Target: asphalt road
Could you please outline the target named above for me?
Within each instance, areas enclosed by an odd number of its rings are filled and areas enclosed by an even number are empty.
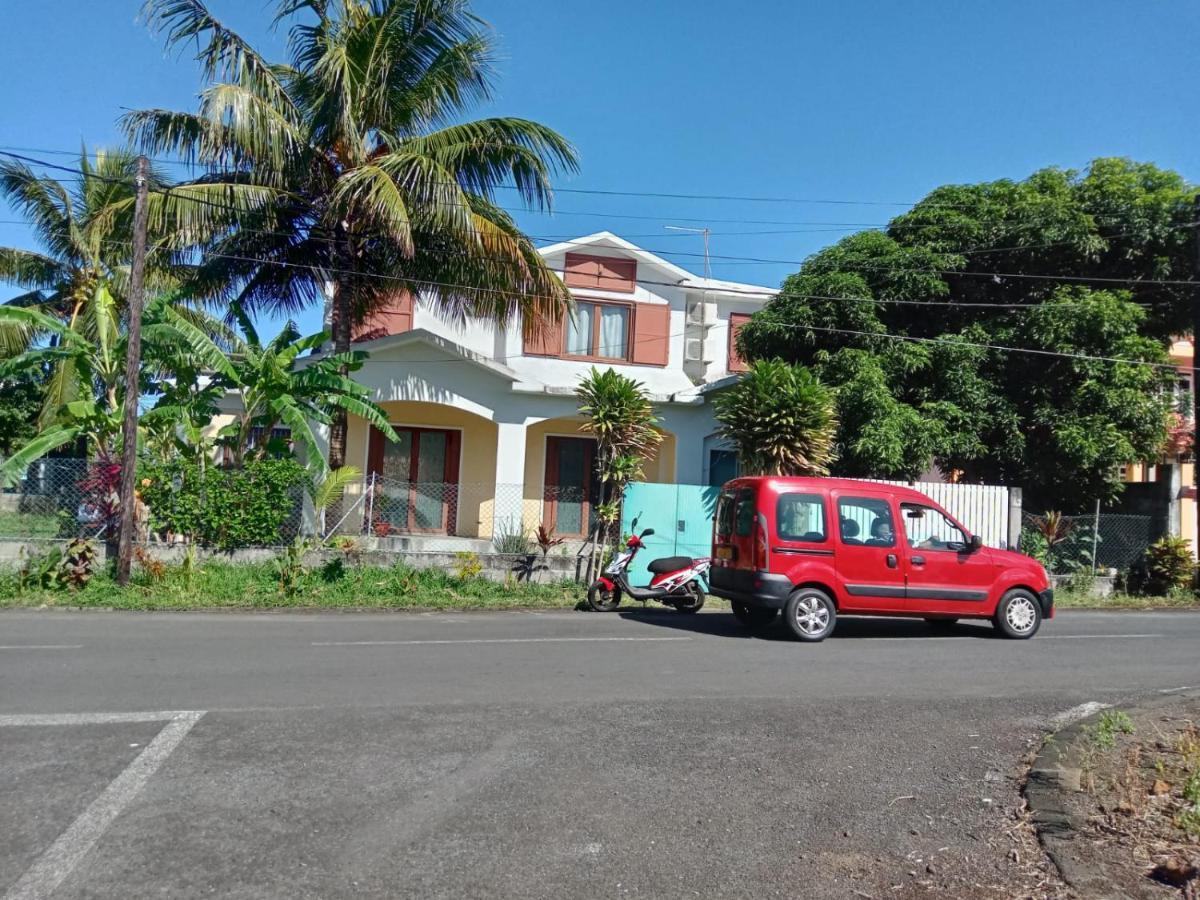
[[[0,835],[0,897],[689,897],[1002,897],[1058,891],[1019,818],[1021,764],[1053,715],[1088,700],[1115,703],[1200,682],[1200,613],[1063,613],[1030,642],[999,641],[987,626],[965,625],[944,637],[913,621],[845,620],[822,646],[745,636],[728,614],[331,614],[141,614],[52,612],[0,612]]]

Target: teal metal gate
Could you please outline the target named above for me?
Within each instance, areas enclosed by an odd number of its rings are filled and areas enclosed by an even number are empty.
[[[711,551],[712,528],[719,488],[697,485],[683,485],[652,483],[632,483],[626,489],[621,525],[622,535],[631,534],[633,518],[638,518],[637,528],[639,532],[648,527],[653,528],[656,534],[646,539],[646,549],[641,551],[631,570],[632,583],[639,586],[649,583],[650,577],[645,566],[653,559],[668,556],[708,557]]]

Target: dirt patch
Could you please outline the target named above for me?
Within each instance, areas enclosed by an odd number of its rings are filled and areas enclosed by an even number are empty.
[[[1141,708],[1105,710],[1087,721],[1071,740],[1072,771],[1078,770],[1078,790],[1062,783],[1060,793],[1062,808],[1076,833],[1071,841],[1076,864],[1111,884],[1115,894],[1136,898],[1185,897],[1194,900],[1200,897],[1200,694],[1165,699]]]

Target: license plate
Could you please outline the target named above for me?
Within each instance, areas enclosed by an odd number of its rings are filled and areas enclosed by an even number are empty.
[[[719,546],[716,550],[716,558],[722,560],[728,560],[732,559],[733,553],[733,548],[729,546]]]

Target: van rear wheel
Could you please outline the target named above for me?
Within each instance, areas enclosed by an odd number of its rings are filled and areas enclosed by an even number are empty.
[[[800,588],[793,592],[787,602],[784,612],[785,621],[790,631],[797,639],[807,642],[820,642],[832,633],[836,624],[836,607],[832,600],[825,592],[815,588]]]

